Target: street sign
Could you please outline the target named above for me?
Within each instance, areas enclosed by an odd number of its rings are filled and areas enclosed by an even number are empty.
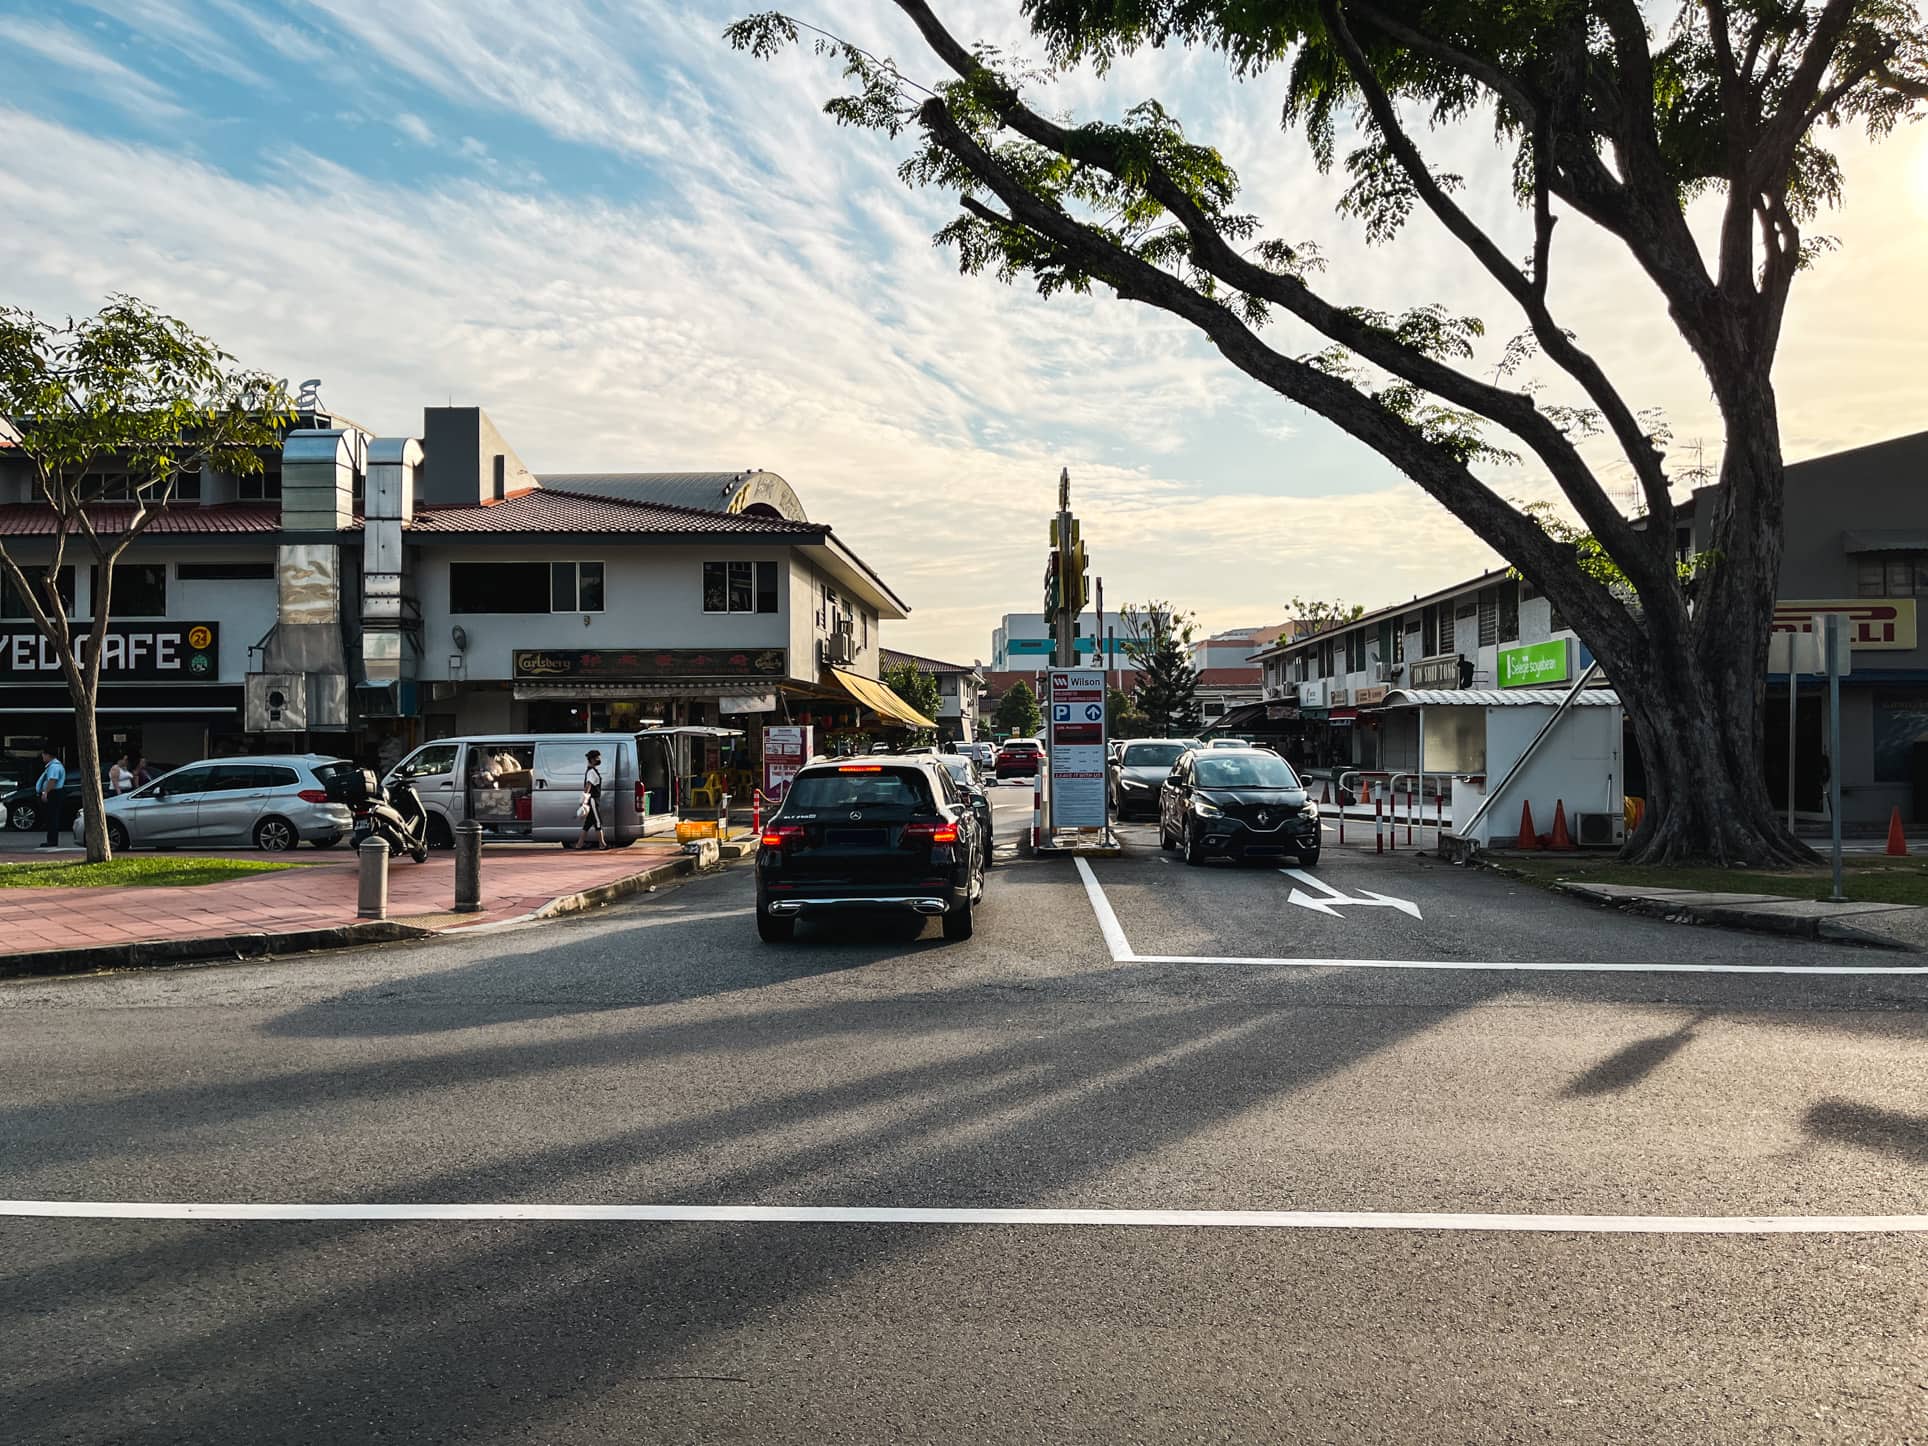
[[[1054,829],[1099,828],[1106,827],[1106,800],[1104,674],[1097,670],[1053,669],[1046,674],[1050,700],[1049,775],[1051,795],[1051,825]]]
[[[1318,896],[1309,895],[1294,887],[1288,898],[1289,903],[1338,918],[1337,909],[1344,906],[1393,907],[1417,919],[1421,917],[1420,909],[1414,903],[1368,890],[1360,890],[1361,897],[1351,897],[1325,883],[1306,871],[1295,869],[1281,869],[1281,873],[1305,884],[1318,891]]]

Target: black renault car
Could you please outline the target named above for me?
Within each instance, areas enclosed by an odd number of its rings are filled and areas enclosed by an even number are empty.
[[[1255,749],[1212,749],[1186,753],[1177,762],[1160,792],[1160,843],[1167,849],[1182,848],[1187,864],[1200,864],[1213,854],[1235,859],[1295,857],[1302,868],[1317,866],[1321,844],[1319,810],[1288,763],[1272,752]]]
[[[759,936],[770,943],[791,938],[797,918],[856,912],[895,912],[942,917],[945,938],[959,940],[972,936],[974,908],[982,899],[990,839],[980,839],[977,815],[935,755],[871,757],[809,764],[795,776],[779,809],[765,823],[756,860],[756,913]]]

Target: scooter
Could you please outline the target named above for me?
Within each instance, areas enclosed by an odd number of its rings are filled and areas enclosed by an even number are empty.
[[[399,780],[384,787],[369,770],[363,770],[358,800],[352,805],[355,817],[353,841],[356,846],[372,835],[384,839],[391,856],[405,852],[418,864],[426,862],[429,852],[427,844],[427,816],[418,794],[407,781]]]

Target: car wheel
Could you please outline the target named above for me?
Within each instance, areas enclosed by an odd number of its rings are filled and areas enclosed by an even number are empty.
[[[1183,833],[1183,854],[1186,864],[1195,866],[1204,864],[1206,855],[1198,842],[1194,825],[1188,822]]]
[[[129,849],[131,842],[125,825],[117,820],[109,819],[106,828],[108,843],[111,851],[119,853]]]
[[[794,917],[778,917],[767,912],[760,904],[757,909],[757,928],[760,939],[769,943],[786,942],[793,938],[796,921]]]
[[[1299,866],[1308,869],[1317,868],[1321,851],[1318,847],[1309,850],[1301,851],[1298,856]]]
[[[29,832],[36,830],[39,824],[39,816],[37,806],[31,803],[14,805],[8,820],[10,828],[18,831]]]
[[[453,849],[454,843],[452,829],[447,820],[440,815],[431,813],[428,818],[426,831],[427,845],[430,849],[437,850]]]
[[[259,823],[254,832],[254,840],[257,847],[265,852],[282,852],[294,849],[299,843],[298,833],[288,821],[277,816],[270,816]]]
[[[973,902],[968,886],[962,901],[943,916],[943,933],[946,940],[961,941],[971,938],[974,931]]]

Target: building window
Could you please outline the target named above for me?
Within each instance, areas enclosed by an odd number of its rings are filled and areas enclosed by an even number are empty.
[[[1498,587],[1497,613],[1498,641],[1510,642],[1517,641],[1520,635],[1519,622],[1519,587],[1517,582],[1509,582]]]
[[[1403,618],[1394,618],[1391,624],[1391,645],[1392,653],[1391,662],[1396,665],[1405,662],[1405,622]]]
[[[275,563],[267,561],[254,562],[176,563],[176,576],[178,581],[273,581],[276,576]]]
[[[108,605],[111,616],[118,618],[143,617],[165,617],[167,613],[167,564],[134,564],[122,562],[114,568],[112,576],[112,596]],[[95,607],[100,596],[99,568],[90,568],[90,609]]]
[[[1862,560],[1857,565],[1857,594],[1863,597],[1876,597],[1928,595],[1928,555],[1912,554],[1905,556]]]
[[[0,619],[15,620],[30,619],[32,615],[27,603],[10,579],[0,579]],[[64,608],[70,617],[74,610],[75,567],[69,565],[61,568],[57,578],[57,588]],[[30,567],[23,569],[29,582],[37,591],[44,587],[45,569]]]
[[[188,501],[199,501],[202,495],[202,472],[198,467],[190,470],[185,470],[178,474],[175,480],[173,497],[177,500]]]
[[[551,599],[550,611],[556,613],[588,613],[604,611],[604,563],[598,562],[559,562],[550,564]]]
[[[237,480],[237,497],[243,501],[255,501],[278,500],[282,497],[282,477],[280,468],[276,466],[240,475]]]
[[[1347,668],[1348,672],[1362,672],[1368,667],[1367,654],[1367,637],[1364,629],[1356,629],[1346,634]]]
[[[1451,655],[1456,653],[1455,616],[1452,603],[1439,604],[1438,622],[1437,655]]]
[[[1499,637],[1498,621],[1499,617],[1498,588],[1489,587],[1481,589],[1478,595],[1477,613],[1478,619],[1478,645],[1482,647],[1495,645]]]
[[[703,611],[710,613],[744,613],[775,614],[778,610],[777,563],[771,562],[730,561],[703,563]],[[834,595],[825,591],[825,601],[834,609]],[[818,616],[821,624],[825,609],[820,605]]]
[[[551,565],[545,562],[450,562],[449,567],[449,611],[453,614],[546,614],[551,612]]]
[[[1439,608],[1436,604],[1422,609],[1422,632],[1421,657],[1436,657],[1440,650]]]

